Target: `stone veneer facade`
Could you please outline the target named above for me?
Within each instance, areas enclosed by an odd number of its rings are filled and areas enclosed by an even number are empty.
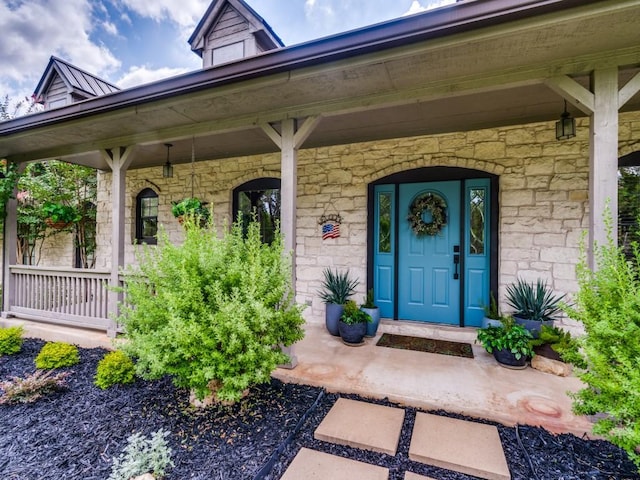
[[[499,176],[499,282],[501,299],[505,286],[520,276],[529,279],[544,278],[557,292],[576,292],[575,266],[578,260],[581,234],[588,226],[588,184],[589,166],[588,119],[578,120],[578,136],[570,140],[556,141],[552,122],[440,135],[415,137],[301,150],[298,159],[297,236],[297,301],[309,305],[304,315],[311,321],[324,321],[324,307],[318,296],[323,270],[327,266],[350,271],[351,276],[361,281],[355,299],[361,302],[366,286],[367,262],[367,187],[369,183],[391,174],[414,168],[436,166],[453,166],[489,172]],[[231,217],[232,189],[257,177],[280,177],[280,154],[268,154],[221,160],[196,162],[194,194],[213,204],[216,223],[220,225]],[[164,179],[160,167],[128,171],[127,177],[126,220],[126,263],[135,263],[134,229],[135,197],[143,188],[153,188],[159,195],[159,222],[163,224],[173,241],[180,242],[182,229],[170,213],[171,202],[191,195],[191,165],[175,165],[174,178]],[[110,269],[111,220],[110,173],[100,173],[99,178],[98,203],[98,234],[97,269]],[[620,156],[637,150],[640,143],[640,112],[620,116]],[[322,214],[337,212],[342,216],[341,237],[322,241],[317,221]]]

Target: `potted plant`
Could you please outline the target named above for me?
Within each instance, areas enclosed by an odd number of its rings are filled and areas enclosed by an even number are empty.
[[[532,334],[522,326],[516,323],[512,317],[505,317],[502,317],[502,326],[489,326],[478,330],[477,341],[480,342],[487,352],[492,354],[499,364],[508,368],[512,368],[519,369],[526,368],[528,358],[533,356],[534,354],[531,344]]]
[[[190,216],[197,217],[201,225],[208,223],[210,216],[210,211],[206,206],[207,204],[199,199],[194,197],[189,197],[177,202],[172,202],[172,213],[178,220],[181,224],[184,222],[185,216]]]
[[[548,287],[546,282],[538,279],[535,285],[531,282],[527,282],[519,278],[515,284],[512,284],[507,287],[506,298],[507,303],[514,309],[513,316],[518,324],[522,325],[531,332],[535,339],[539,336],[541,326],[544,325],[552,326],[555,315],[560,311],[560,303],[566,295],[554,295],[552,290]]]
[[[351,345],[361,345],[366,332],[367,323],[371,321],[371,317],[366,313],[357,307],[356,303],[351,300],[346,302],[343,312],[338,322],[339,333],[344,343]]]
[[[78,221],[81,217],[77,211],[73,206],[46,201],[43,206],[42,210],[45,217],[45,222],[49,227],[57,229],[62,229],[68,226],[72,223]]]
[[[318,293],[326,305],[326,313],[325,317],[327,330],[334,336],[339,336],[338,322],[343,312],[344,306],[348,299],[354,292],[358,284],[358,280],[349,280],[348,271],[340,274],[336,269],[335,273],[329,268],[325,268],[323,272],[324,279],[322,284],[323,290]]]
[[[484,312],[484,316],[482,322],[482,328],[485,328],[489,326],[502,326],[501,316],[493,291],[490,294],[490,304],[483,307]]]
[[[376,335],[380,320],[380,312],[379,308],[375,305],[374,300],[374,293],[373,289],[369,289],[366,294],[364,303],[361,306],[361,310],[363,311],[371,317],[371,321],[367,323],[366,328],[366,337],[373,337]]]

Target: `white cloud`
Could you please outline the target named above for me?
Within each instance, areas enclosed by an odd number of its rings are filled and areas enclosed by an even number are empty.
[[[106,21],[102,23],[102,28],[108,33],[112,35],[117,36],[118,34],[118,30],[116,25],[112,22],[110,22]]]
[[[165,67],[156,69],[152,69],[145,66],[132,66],[120,79],[115,82],[120,88],[128,88],[175,76],[188,72],[191,69],[183,68],[171,68]]]
[[[410,15],[441,7],[447,5],[453,4],[457,0],[433,0],[427,1],[426,6],[422,6],[419,0],[413,0],[413,1],[408,11],[403,14],[403,16]]]
[[[46,0],[31,0],[27,2],[13,2],[9,0],[0,0],[0,63],[3,82],[14,82],[23,87],[34,88],[48,61],[50,55],[57,55],[84,69],[99,75],[118,67],[120,63],[106,46],[96,44],[90,40],[89,35],[92,30],[92,0],[67,0],[63,2],[53,2]]]
[[[170,20],[176,23],[181,27],[194,27],[203,15],[210,3],[211,0],[120,0],[122,4],[142,17],[150,18],[156,21]]]

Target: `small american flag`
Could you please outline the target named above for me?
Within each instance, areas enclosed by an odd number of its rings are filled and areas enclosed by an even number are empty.
[[[324,240],[328,238],[336,238],[340,237],[340,231],[339,224],[327,223],[323,225],[322,230],[322,239]]]

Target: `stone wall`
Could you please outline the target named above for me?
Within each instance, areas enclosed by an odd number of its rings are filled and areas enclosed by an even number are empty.
[[[349,270],[351,276],[360,280],[356,300],[361,301],[366,288],[367,210],[367,184],[383,177],[409,169],[434,166],[454,166],[489,172],[499,176],[499,282],[501,299],[505,286],[520,276],[529,279],[544,278],[556,291],[571,293],[576,291],[575,266],[578,260],[581,234],[588,226],[588,121],[578,120],[578,137],[560,142],[555,139],[554,124],[545,123],[434,136],[426,136],[303,150],[299,152],[298,169],[297,262],[297,301],[309,305],[304,314],[311,321],[323,321],[324,307],[317,295],[325,266]],[[220,225],[230,217],[232,189],[249,180],[261,177],[280,177],[280,154],[268,155],[195,163],[195,195],[213,204],[216,222]],[[191,165],[176,165],[173,179],[163,179],[160,167],[130,171],[127,176],[126,221],[126,262],[134,262],[133,225],[136,195],[144,188],[153,188],[159,195],[159,219],[173,240],[179,242],[182,237],[181,228],[170,212],[171,202],[191,195]],[[99,175],[98,214],[98,268],[110,268],[111,207],[110,190],[111,174]],[[621,148],[634,151],[640,139],[640,114],[622,114],[620,122]],[[343,219],[340,238],[322,241],[318,221],[321,214],[340,213]]]

